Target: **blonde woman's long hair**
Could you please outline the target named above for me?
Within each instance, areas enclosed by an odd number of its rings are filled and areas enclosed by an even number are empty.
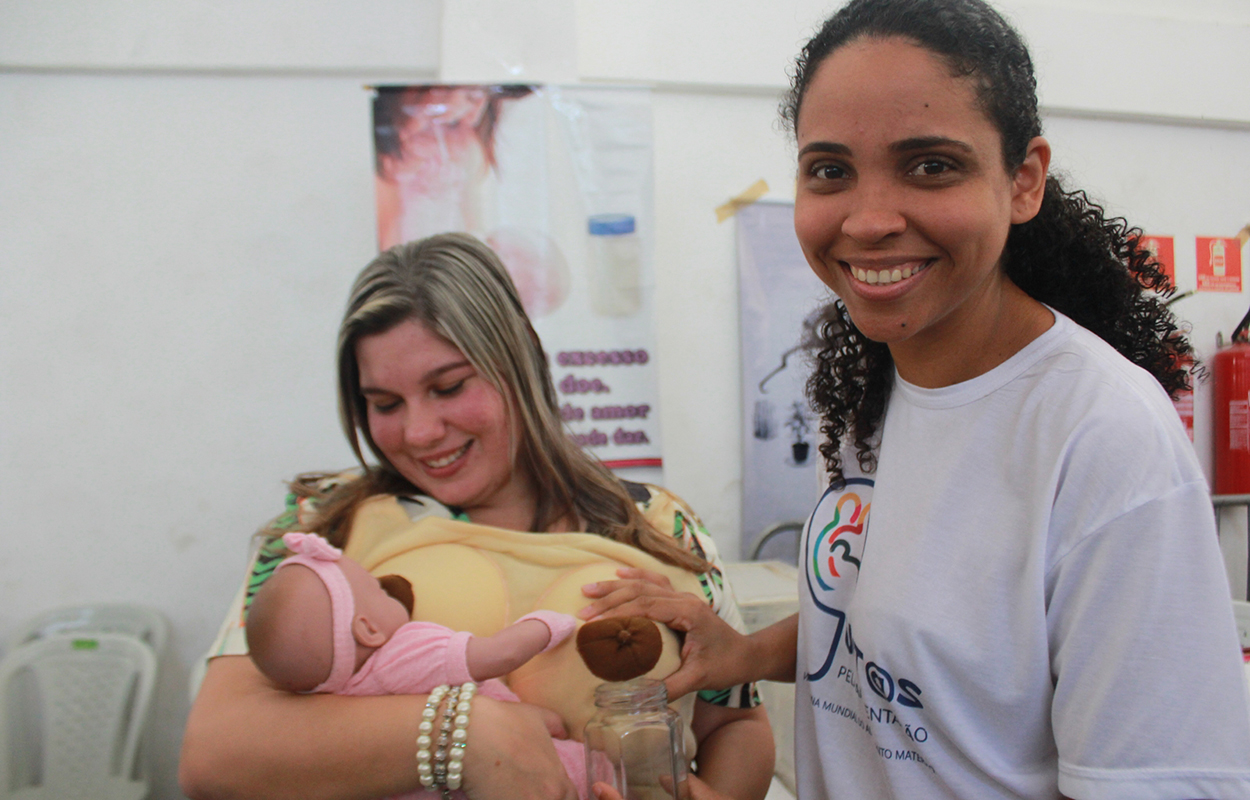
[[[380,254],[357,278],[340,328],[337,347],[339,411],[343,430],[365,473],[362,477],[325,492],[316,488],[321,475],[302,476],[294,486],[296,492],[318,498],[317,528],[338,546],[345,544],[355,510],[368,498],[381,494],[422,495],[422,489],[404,478],[377,447],[368,429],[366,400],[360,391],[356,347],[360,338],[383,333],[406,321],[416,321],[454,345],[474,367],[502,395],[512,417],[519,422],[515,469],[526,470],[536,490],[537,505],[530,530],[542,532],[574,514],[588,531],[638,548],[669,564],[701,573],[711,565],[648,524],[617,477],[570,439],[559,416],[557,398],[545,352],[521,304],[515,286],[495,252],[467,233],[446,233],[396,246]],[[368,465],[361,444],[361,439],[378,463]]]

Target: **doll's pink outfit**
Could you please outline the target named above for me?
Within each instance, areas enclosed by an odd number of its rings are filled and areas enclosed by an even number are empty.
[[[331,598],[333,626],[334,656],[330,677],[311,691],[353,696],[373,696],[399,694],[427,694],[440,684],[458,685],[472,680],[467,664],[467,646],[472,633],[455,631],[435,623],[416,621],[405,624],[367,659],[354,674],[355,642],[350,629],[355,606],[350,587],[336,563],[342,552],[315,534],[288,533],[283,536],[284,544],[296,555],[283,561],[278,568],[298,563],[313,570],[325,584]],[[552,739],[564,769],[576,787],[581,800],[587,800],[584,746],[577,741]],[[572,616],[540,609],[516,620],[537,619],[548,626],[552,636],[543,652],[562,642],[575,629],[576,621]],[[520,702],[519,698],[498,679],[489,679],[479,684],[479,693],[500,701]],[[392,800],[433,800],[442,796],[438,791],[423,790],[398,796]],[[465,797],[458,789],[454,796]]]

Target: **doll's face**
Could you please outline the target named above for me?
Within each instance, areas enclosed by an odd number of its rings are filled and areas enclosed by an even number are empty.
[[[385,637],[382,641],[386,641],[402,626],[410,621],[409,613],[399,601],[384,590],[377,579],[354,561],[344,558],[339,563],[339,567],[346,578],[352,591],[355,604],[354,618],[364,617],[377,630]]]

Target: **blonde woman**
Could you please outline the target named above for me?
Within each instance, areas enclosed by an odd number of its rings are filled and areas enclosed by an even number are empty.
[[[296,482],[287,513],[270,526],[269,534],[296,527],[318,531],[337,546],[349,546],[357,513],[378,498],[394,498],[412,521],[434,516],[510,531],[591,533],[650,554],[658,561],[698,575],[704,601],[726,621],[737,621],[738,611],[723,584],[714,545],[695,515],[674,496],[657,487],[623,483],[573,443],[562,428],[546,356],[501,262],[489,248],[466,234],[445,234],[391,248],[366,267],[355,283],[338,340],[339,401],[343,430],[363,465],[366,448],[376,461],[353,480],[313,474]],[[242,633],[247,602],[284,553],[275,538],[261,549],[219,637],[187,725],[181,768],[182,788],[193,798],[237,797],[369,798],[420,788],[414,744],[425,696],[365,698],[289,694],[267,682],[247,658]],[[536,709],[479,697],[474,701],[472,741],[464,760],[464,788],[473,799],[575,797]],[[772,770],[772,740],[767,718],[750,683],[727,691],[703,693],[695,703],[692,730],[699,742],[698,775],[719,791],[743,800],[765,795]]]

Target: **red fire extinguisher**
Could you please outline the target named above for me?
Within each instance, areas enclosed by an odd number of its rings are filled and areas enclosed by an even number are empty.
[[[1250,311],[1233,331],[1230,345],[1219,350],[1213,358],[1215,467],[1215,493],[1220,495],[1250,494]]]

